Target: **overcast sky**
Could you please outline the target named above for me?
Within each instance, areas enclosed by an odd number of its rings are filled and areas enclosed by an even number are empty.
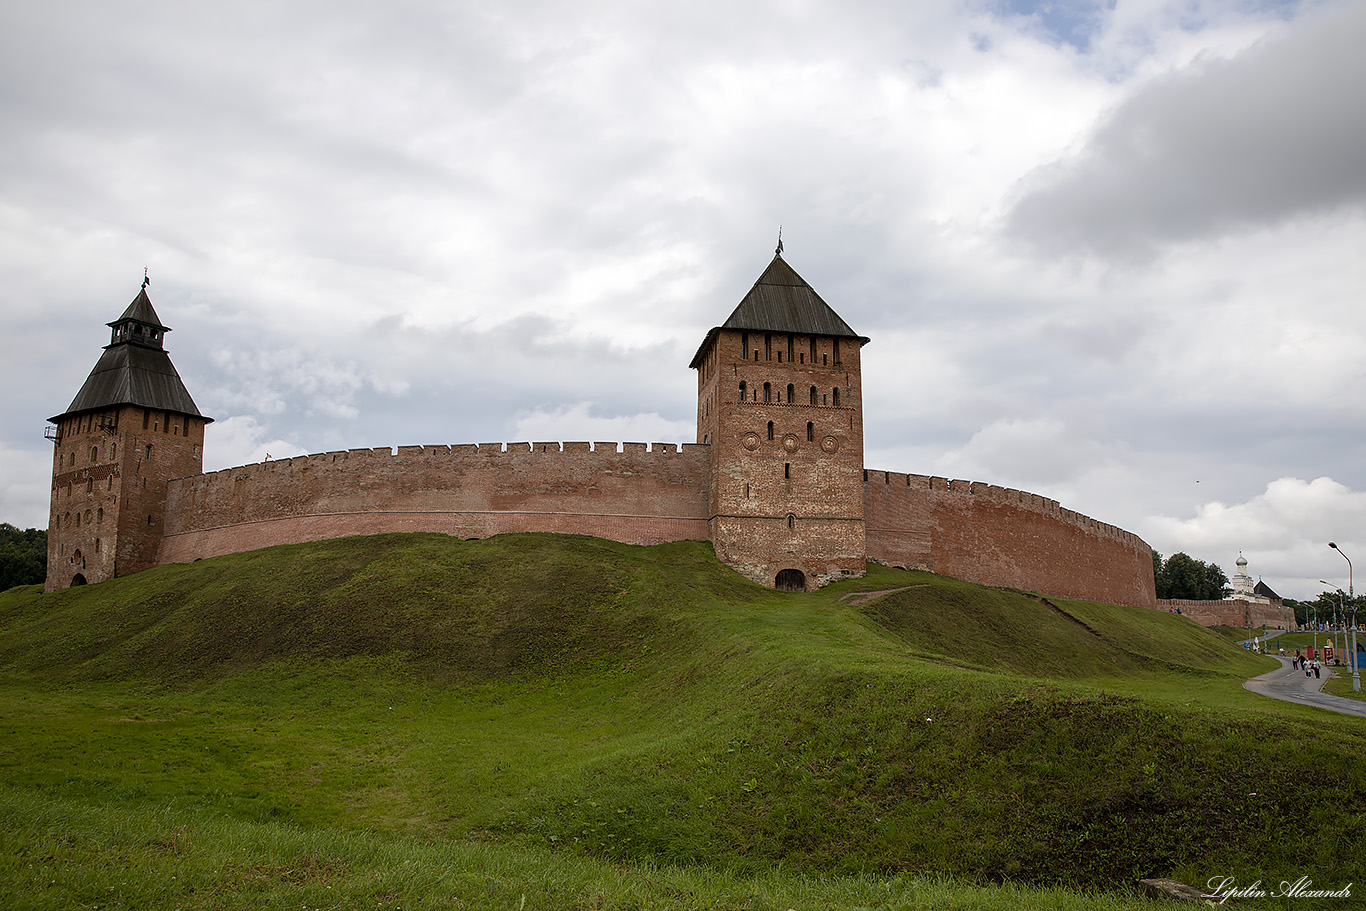
[[[46,528],[51,456],[43,422],[69,405],[147,269],[172,358],[209,425],[206,470],[306,452],[405,444],[538,440],[693,441],[696,379],[686,365],[708,329],[724,320],[768,263],[781,225],[787,261],[863,336],[867,466],[1017,486],[1138,534],[1165,555],[1180,550],[1234,572],[1236,555],[1284,597],[1310,597],[1348,574],[1330,539],[1366,567],[1366,53],[1366,2],[1228,0],[877,2],[316,2],[4,4],[0,12],[0,247],[5,354],[0,363],[0,521]]]

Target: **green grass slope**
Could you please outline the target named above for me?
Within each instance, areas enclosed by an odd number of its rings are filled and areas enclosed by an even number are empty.
[[[283,547],[156,570],[48,596],[33,587],[0,594],[0,828],[0,876],[23,882],[23,858],[53,851],[51,818],[84,819],[92,858],[122,857],[110,832],[162,813],[170,830],[194,833],[186,857],[201,857],[210,830],[319,832],[430,851],[434,843],[607,864],[610,869],[706,869],[725,876],[789,876],[773,901],[796,908],[808,878],[934,873],[966,881],[1113,889],[1159,874],[1202,884],[1212,876],[1351,882],[1366,845],[1366,723],[1250,695],[1240,681],[1271,666],[1177,615],[985,589],[942,577],[870,566],[869,576],[798,596],[749,585],[695,542],[641,549],[583,537],[519,534],[468,543],[437,535],[391,535]],[[757,891],[747,906],[731,898],[614,902],[621,907],[765,907]],[[52,876],[70,905],[87,899],[81,888],[118,890],[93,873],[86,879]],[[200,907],[233,906],[199,881]],[[365,901],[394,890],[365,880]],[[149,884],[157,863],[132,860]],[[251,888],[228,890],[250,908]],[[553,907],[592,906],[580,897]]]

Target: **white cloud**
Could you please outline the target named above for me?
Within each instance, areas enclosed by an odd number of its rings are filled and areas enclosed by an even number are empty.
[[[1010,231],[1022,241],[1053,253],[1088,251],[1121,257],[1146,256],[1161,245],[1262,226],[1350,207],[1360,211],[1366,204],[1366,113],[1346,87],[1366,84],[1366,58],[1359,50],[1366,33],[1366,5],[1343,4],[1309,15],[1284,34],[1258,44],[1229,59],[1200,58],[1175,73],[1148,82],[1116,108],[1077,155],[1039,170],[1024,183],[1024,193],[1009,215]]]
[[[307,454],[307,450],[293,442],[278,438],[266,439],[271,432],[269,428],[258,423],[254,416],[238,415],[216,421],[208,426],[205,437],[204,460],[205,471],[213,471],[263,461],[268,456],[274,459],[286,458]]]
[[[535,441],[609,441],[654,443],[693,442],[696,434],[696,423],[667,419],[656,413],[646,413],[605,416],[593,413],[594,407],[592,402],[581,402],[548,412],[540,410],[518,415],[514,422],[516,440]]]
[[[1283,597],[1309,598],[1321,590],[1320,578],[1346,586],[1346,562],[1326,544],[1332,539],[1349,557],[1354,553],[1366,554],[1366,539],[1359,530],[1366,527],[1366,492],[1356,491],[1326,476],[1309,481],[1287,477],[1270,482],[1261,494],[1239,503],[1206,502],[1192,516],[1185,518],[1156,515],[1145,521],[1141,532],[1171,543],[1172,550],[1211,555],[1203,558],[1219,563],[1230,576],[1236,571],[1233,564],[1239,550],[1249,559],[1249,571],[1282,581],[1272,585]]]

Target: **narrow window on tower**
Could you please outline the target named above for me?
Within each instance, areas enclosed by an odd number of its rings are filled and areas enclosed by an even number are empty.
[[[144,459],[150,459],[152,455],[153,448],[151,444],[146,444],[144,452]]]
[[[787,519],[787,526],[789,530],[794,529],[795,523],[795,516],[792,514],[788,514]]]
[[[793,384],[788,384],[786,392],[787,397],[786,401],[790,404],[795,400],[795,388]]]
[[[748,359],[748,333],[742,333],[742,359]]]
[[[763,387],[763,401],[768,404],[771,400],[771,384],[766,382]]]
[[[816,386],[810,386],[810,405],[818,405],[818,394]]]
[[[103,511],[102,507],[97,509],[96,516],[96,524],[102,524],[103,516]]]
[[[806,437],[808,442],[814,442],[814,426],[813,422],[808,422],[806,426]]]
[[[785,479],[790,479],[790,463],[784,463],[784,475]]]
[[[144,408],[143,421],[143,429],[146,430],[149,428],[150,411]]]
[[[87,493],[93,493],[93,477],[87,479]]]
[[[838,338],[833,340],[833,352],[835,365],[839,365],[841,363],[840,350],[840,343]]]
[[[772,360],[771,345],[771,334],[766,332],[764,339],[764,360]]]
[[[833,406],[838,408],[840,405],[840,395],[838,387],[833,388]]]
[[[98,461],[98,447],[91,447],[90,461],[92,464]]]
[[[742,380],[739,383],[739,400],[742,402],[746,401],[747,393],[747,387],[746,382]]]
[[[744,486],[744,498],[746,499],[750,498],[750,486],[747,482]]]
[[[787,358],[790,363],[794,357],[794,337],[790,332],[787,337]]]
[[[116,444],[111,443],[109,451],[109,457],[112,462],[115,459],[116,453]]]
[[[816,337],[812,335],[809,339],[809,351],[810,359],[814,366],[816,362],[817,352]]]
[[[767,425],[767,440],[774,440],[775,427],[773,421],[769,421]]]

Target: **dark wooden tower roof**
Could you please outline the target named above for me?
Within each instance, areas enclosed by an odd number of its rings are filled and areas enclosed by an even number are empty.
[[[723,324],[710,330],[689,366],[697,367],[717,334],[723,329],[787,333],[856,339],[863,345],[870,339],[858,335],[781,256],[778,252],[758,280]]]
[[[50,419],[53,423],[69,415],[127,405],[203,418],[164,349],[164,334],[170,330],[161,323],[146,292],[146,284],[119,318],[107,325],[111,327],[111,341],[66,411]]]

